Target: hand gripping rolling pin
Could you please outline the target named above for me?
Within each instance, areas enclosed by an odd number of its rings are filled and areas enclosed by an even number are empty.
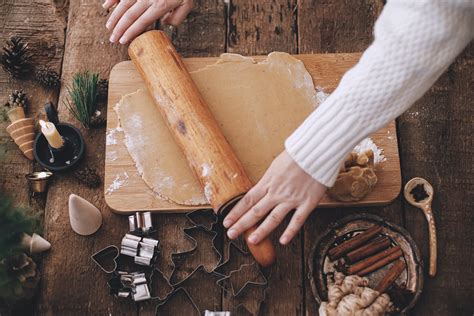
[[[131,58],[144,80],[153,99],[164,119],[175,140],[183,151],[190,166],[199,180],[207,198],[216,213],[223,212],[225,215],[252,186],[251,182],[229,144],[222,133],[216,121],[194,83],[181,59],[168,37],[162,31],[149,31],[136,38],[130,45],[128,51]],[[256,245],[248,244],[248,248],[258,263],[263,266],[270,266],[275,261],[275,250],[270,240],[266,239]],[[245,240],[257,227],[253,227],[244,233]]]

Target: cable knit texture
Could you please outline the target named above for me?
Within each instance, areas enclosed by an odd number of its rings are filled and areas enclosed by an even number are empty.
[[[453,61],[473,37],[474,25],[474,0],[429,0],[389,0],[383,10],[375,25],[373,43],[364,53],[357,65],[345,74],[336,90],[303,123],[285,142],[286,150],[301,168],[322,184],[329,187],[334,184],[341,164],[348,153],[364,138],[381,128],[401,114],[426,92]]]

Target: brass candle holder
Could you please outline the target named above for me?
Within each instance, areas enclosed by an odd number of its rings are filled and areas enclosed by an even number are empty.
[[[48,171],[40,171],[38,172],[34,172],[30,173],[25,176],[28,181],[33,192],[38,193],[42,193],[46,192],[49,178],[52,177],[53,173]]]

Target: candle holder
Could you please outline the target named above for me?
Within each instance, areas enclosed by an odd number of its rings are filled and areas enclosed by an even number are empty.
[[[41,133],[38,134],[35,140],[34,147],[34,154],[35,158],[42,167],[52,171],[60,172],[69,170],[78,164],[84,155],[85,147],[84,140],[80,131],[72,125],[65,123],[59,123],[58,114],[56,109],[51,102],[48,102],[44,108],[49,121],[53,123],[64,141],[64,145],[60,148],[54,148],[50,146],[45,136]]]
[[[46,192],[49,178],[53,175],[53,173],[48,171],[39,171],[41,172],[36,172],[30,173],[25,176],[28,181],[30,184],[31,188],[34,193],[42,193]]]

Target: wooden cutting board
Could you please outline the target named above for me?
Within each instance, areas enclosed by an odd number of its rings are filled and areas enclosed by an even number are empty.
[[[145,84],[131,61],[124,61],[114,66],[110,74],[108,96],[106,150],[104,188],[106,202],[115,212],[125,214],[140,210],[147,210],[159,212],[185,212],[198,207],[182,206],[162,199],[155,194],[140,177],[123,141],[124,136],[122,132],[117,131],[118,119],[114,108],[123,95],[134,92],[139,89],[146,89]],[[383,149],[386,160],[377,166],[377,175],[379,180],[373,191],[362,201],[350,203],[344,203],[333,200],[326,196],[319,205],[323,207],[359,206],[388,204],[398,196],[401,188],[401,178],[399,157],[395,121],[384,128],[370,136],[376,145]],[[309,55],[293,55],[302,61],[319,88],[328,93],[332,92],[336,87],[343,74],[359,60],[361,54],[307,54]],[[208,58],[188,58],[183,60],[190,72],[216,62],[219,57],[210,57]],[[267,56],[258,56],[256,60],[263,59]]]

